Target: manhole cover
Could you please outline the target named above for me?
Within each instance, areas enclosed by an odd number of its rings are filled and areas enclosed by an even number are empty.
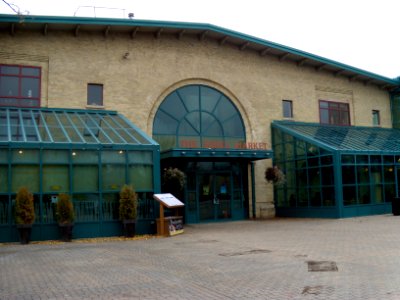
[[[308,286],[304,287],[304,288],[302,292],[303,295],[307,294],[318,295],[322,293],[323,287],[324,286]]]
[[[218,254],[221,256],[239,256],[244,255],[257,254],[268,253],[272,252],[270,250],[262,249],[254,249],[252,250],[244,251],[240,252],[224,253]]]
[[[218,240],[199,240],[198,243],[213,243],[218,242]]]
[[[334,271],[338,271],[338,268],[335,262],[331,261],[307,261],[308,265],[308,271],[311,272],[321,272]]]

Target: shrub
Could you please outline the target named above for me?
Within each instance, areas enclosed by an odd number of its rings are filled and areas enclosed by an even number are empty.
[[[69,195],[65,194],[59,194],[58,199],[58,201],[56,205],[56,213],[57,219],[59,224],[68,224],[73,222],[74,220],[74,213],[73,204],[71,200],[70,199]]]
[[[163,187],[165,191],[173,193],[175,192],[179,192],[183,189],[185,182],[185,176],[184,172],[183,172],[177,168],[168,167],[170,168],[164,170],[162,178],[163,183]]]
[[[119,208],[119,214],[120,220],[133,220],[137,218],[137,213],[138,197],[133,187],[129,185],[124,185],[121,189],[120,193]]]
[[[271,182],[276,185],[281,185],[285,184],[286,180],[285,174],[276,166],[272,167],[270,167],[266,169],[265,174],[265,179],[268,181],[266,182]]]
[[[21,187],[18,191],[16,196],[15,205],[15,220],[16,224],[33,224],[35,219],[34,202],[33,196],[26,187]]]

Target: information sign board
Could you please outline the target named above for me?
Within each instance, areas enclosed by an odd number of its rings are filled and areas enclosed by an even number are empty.
[[[162,194],[155,194],[152,196],[162,204],[168,208],[180,207],[184,206],[184,203],[177,199],[176,197],[169,193],[166,193]]]

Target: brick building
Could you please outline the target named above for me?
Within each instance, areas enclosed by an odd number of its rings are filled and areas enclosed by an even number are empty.
[[[140,194],[140,232],[150,232],[158,211],[151,194],[162,191],[161,177],[163,168],[176,167],[184,171],[187,177],[184,190],[177,195],[186,203],[183,213],[187,223],[285,216],[339,217],[390,212],[391,201],[397,194],[397,165],[400,154],[398,126],[400,105],[399,79],[391,79],[302,51],[216,26],[206,24],[117,19],[0,15],[0,220],[1,240],[16,240],[12,216],[12,204],[18,186],[29,186],[35,196],[35,208],[38,216],[34,228],[34,239],[48,239],[56,237],[52,207],[57,192],[71,193],[77,211],[76,236],[119,235],[120,229],[116,212],[119,188],[125,183],[133,183]],[[265,169],[275,164],[286,175],[286,183],[274,187],[264,179]]]

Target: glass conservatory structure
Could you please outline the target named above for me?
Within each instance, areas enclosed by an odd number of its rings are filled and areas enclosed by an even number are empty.
[[[327,217],[336,218],[391,213],[391,203],[394,198],[399,195],[400,163],[400,130],[375,127],[335,126],[285,121],[276,121],[271,124],[274,156],[274,164],[283,170],[286,176],[286,181],[283,185],[275,187],[276,216],[317,217]]]
[[[152,232],[156,209],[152,194],[160,190],[159,145],[148,137],[123,116],[114,111],[80,110],[39,108],[35,109],[13,108],[0,108],[0,242],[17,241],[18,237],[13,215],[13,206],[17,190],[24,185],[33,193],[36,219],[32,229],[32,240],[58,239],[59,236],[55,213],[55,204],[60,193],[68,193],[73,200],[75,215],[74,237],[90,237],[123,235],[118,215],[119,190],[123,184],[132,184],[139,196],[137,233]]]

